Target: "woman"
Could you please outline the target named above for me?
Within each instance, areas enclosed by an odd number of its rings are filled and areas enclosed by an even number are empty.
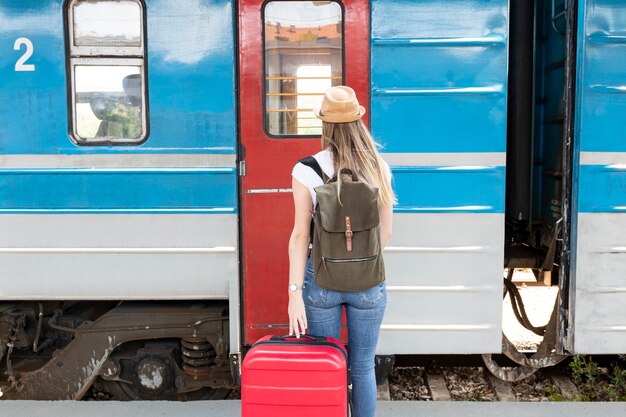
[[[322,184],[322,179],[309,167],[297,162],[292,173],[292,185],[295,209],[294,227],[289,242],[289,333],[298,336],[308,329],[311,334],[340,338],[342,306],[346,306],[348,334],[348,355],[352,374],[353,390],[353,412],[355,417],[373,417],[375,413],[377,392],[374,369],[374,355],[386,304],[386,286],[385,282],[363,291],[349,292],[328,290],[316,286],[313,275],[313,268],[309,254],[310,226],[316,199],[314,187]],[[364,107],[359,105],[355,93],[350,87],[339,86],[331,88],[326,92],[320,109],[314,112],[323,122],[322,133],[322,150],[314,156],[327,177],[332,177],[338,170],[347,168],[358,174],[360,179],[379,188],[379,208],[381,248],[385,246],[391,234],[392,226],[392,206],[395,200],[391,185],[391,174],[388,166],[377,152],[376,145],[367,129],[360,120],[365,112]]]

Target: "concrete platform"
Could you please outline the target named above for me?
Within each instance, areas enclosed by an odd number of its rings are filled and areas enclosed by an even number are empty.
[[[240,401],[162,402],[122,402],[104,401],[100,402],[44,401],[0,401],[0,417],[66,417],[70,416],[93,417],[240,417]],[[622,417],[626,416],[626,402],[618,403],[592,403],[570,402],[535,403],[501,402],[488,403],[468,402],[379,401],[377,417],[384,417],[503,417]]]

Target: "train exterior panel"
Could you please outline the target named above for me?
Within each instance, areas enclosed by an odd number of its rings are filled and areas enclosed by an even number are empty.
[[[143,144],[124,146],[79,146],[68,136],[68,106],[74,87],[70,81],[77,70],[119,66],[96,55],[81,61],[67,58],[62,1],[3,2],[2,43],[15,45],[15,52],[2,55],[2,102],[0,144],[2,151],[0,178],[0,227],[2,234],[0,254],[4,268],[2,299],[158,299],[229,298],[229,281],[237,279],[237,179],[235,167],[236,131],[234,84],[233,4],[227,1],[203,2],[179,10],[173,1],[146,2],[143,30],[147,52],[140,71],[145,76],[149,135]],[[76,97],[120,92],[89,79],[93,91],[74,91]],[[25,56],[27,63],[16,63]]]
[[[504,208],[506,148],[508,11],[508,1],[377,1],[372,2],[371,32],[372,130],[375,138],[382,143],[386,160],[391,164],[399,203],[394,210],[394,232],[386,250],[388,274],[388,303],[379,350],[386,353],[464,353],[499,352],[501,348],[502,265],[504,242]],[[466,340],[467,344],[459,345],[455,340]]]
[[[136,30],[142,35],[143,57],[139,65],[135,55],[119,56],[112,62],[107,51],[77,51],[89,58],[74,58],[66,39],[74,26],[64,23],[73,4],[60,1],[8,1],[0,6],[2,43],[15,50],[0,57],[0,76],[3,80],[0,117],[0,231],[0,261],[4,267],[0,300],[165,300],[217,299],[230,300],[234,317],[238,317],[239,290],[236,149],[234,7],[232,1],[202,1],[180,8],[175,1],[136,2],[141,11]],[[97,83],[97,67],[137,68],[143,77],[147,140],[135,145],[93,146],[77,144],[67,121],[73,108],[75,119],[90,96],[123,94],[122,83],[107,85]],[[77,70],[90,69],[95,75],[83,82],[84,91],[77,91]],[[231,346],[239,346],[238,321],[232,321]]]
[[[573,268],[571,283],[569,319],[571,326],[567,335],[569,347],[573,352],[608,354],[626,352],[626,276],[624,272],[626,247],[624,235],[626,228],[626,144],[624,140],[626,97],[624,93],[626,82],[626,4],[616,0],[586,0],[579,3],[577,99],[574,174],[573,211]]]

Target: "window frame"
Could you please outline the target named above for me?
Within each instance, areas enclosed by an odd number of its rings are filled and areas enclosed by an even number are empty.
[[[267,92],[266,53],[265,44],[266,46],[265,31],[265,9],[268,4],[274,2],[292,2],[298,0],[265,0],[262,5],[261,10],[261,30],[262,80],[262,119],[263,130],[266,136],[272,139],[319,139],[322,135],[302,134],[304,135],[292,134],[274,134],[269,131],[269,121],[267,115]],[[341,63],[342,67],[341,78],[341,85],[345,85],[346,54],[345,33],[345,8],[343,2],[339,0],[329,0],[329,3],[334,3],[338,4],[341,10],[341,34],[342,38],[341,42],[342,52]]]
[[[78,3],[94,0],[65,0],[64,11],[66,62],[66,72],[68,101],[68,135],[72,142],[80,146],[137,146],[145,143],[150,134],[150,119],[147,81],[148,77],[147,56],[147,16],[145,0],[123,0],[135,3],[140,7],[140,46],[102,46],[74,45],[74,18],[73,7]],[[136,66],[140,67],[141,84],[140,88],[141,98],[141,113],[142,135],[138,138],[83,138],[78,135],[76,111],[77,100],[75,72],[76,66]],[[95,0],[104,2],[109,0]]]

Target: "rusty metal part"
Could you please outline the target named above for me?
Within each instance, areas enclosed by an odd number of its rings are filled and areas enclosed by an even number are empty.
[[[99,372],[99,376],[106,380],[112,380],[116,378],[120,375],[121,368],[117,362],[112,360],[109,357],[104,363]]]
[[[560,237],[561,228],[563,223],[563,217],[556,221],[548,249],[545,258],[541,267],[541,271],[552,271],[556,257],[557,244]]]
[[[223,399],[235,385],[230,374],[228,366],[219,366],[215,364],[210,367],[210,373],[201,375],[190,375],[184,372],[182,368],[180,340],[169,339],[142,341],[143,343],[132,342],[115,351],[103,366],[100,375],[101,381],[96,381],[102,391],[109,392],[115,400],[176,400],[209,399]],[[218,337],[211,335],[208,339],[216,346]]]
[[[562,354],[573,351],[574,344],[573,339],[574,335],[573,316],[575,309],[573,294],[573,289],[575,285],[575,274],[572,274],[572,265],[576,265],[572,257],[572,236],[575,232],[573,221],[577,216],[572,212],[573,182],[575,145],[574,137],[576,129],[576,109],[577,105],[576,94],[576,86],[578,82],[578,73],[577,58],[579,50],[577,46],[578,32],[578,6],[579,0],[571,0],[566,16],[567,22],[565,46],[566,53],[565,62],[565,87],[563,97],[565,118],[561,148],[563,177],[561,189],[562,239],[560,254],[559,283],[560,311],[558,323],[559,327],[557,345],[557,353]]]
[[[504,368],[498,365],[492,358],[492,354],[483,354],[482,356],[486,367],[489,371],[492,374],[498,378],[506,381],[513,382],[522,380],[528,377],[534,373],[539,369],[537,368],[532,368],[524,366],[520,366],[512,368]]]
[[[511,382],[518,381],[526,378],[531,375],[539,369],[556,365],[567,357],[556,353],[556,339],[558,308],[558,297],[556,297],[555,304],[549,321],[547,325],[543,340],[539,346],[536,353],[529,357],[518,351],[514,346],[503,333],[503,354],[520,366],[512,368],[504,368],[498,365],[493,359],[491,354],[483,354],[482,357],[486,367],[495,376],[503,380]]]
[[[107,361],[109,356],[118,345],[134,340],[143,340],[165,338],[182,338],[205,337],[216,334],[222,327],[222,321],[227,321],[228,317],[221,305],[206,305],[199,308],[197,304],[192,308],[185,304],[152,304],[136,302],[138,303],[125,303],[111,310],[95,321],[75,329],[56,325],[57,330],[71,331],[74,335],[73,340],[42,367],[34,371],[21,373],[18,379],[23,388],[19,391],[15,389],[5,392],[3,399],[75,400],[82,398]]]
[[[192,337],[194,338],[185,338],[181,340],[181,345],[188,351],[192,350],[193,351],[205,351],[207,347],[211,347],[211,345],[206,338]]]
[[[182,364],[183,371],[189,375],[197,376],[200,375],[207,375],[211,373],[211,365],[215,364],[216,351],[212,344],[205,338],[185,338],[181,340]]]
[[[227,367],[212,367],[210,374],[206,374],[190,375],[184,372],[184,371],[176,376],[175,385],[178,393],[183,393],[203,388],[210,387],[215,390],[226,388],[230,389],[235,388],[235,383],[228,384],[225,382],[230,380],[231,374]]]
[[[187,374],[194,377],[199,376],[206,376],[210,374],[210,367],[201,367],[191,366],[183,363],[182,367],[183,371]]]
[[[11,355],[16,345],[16,341],[25,328],[26,322],[26,318],[24,314],[13,315],[11,319],[11,328],[7,344],[6,361],[6,370],[7,380],[10,384],[8,388],[3,391],[3,397],[8,398],[7,392],[20,392],[23,388],[23,384],[18,380],[12,367]]]

